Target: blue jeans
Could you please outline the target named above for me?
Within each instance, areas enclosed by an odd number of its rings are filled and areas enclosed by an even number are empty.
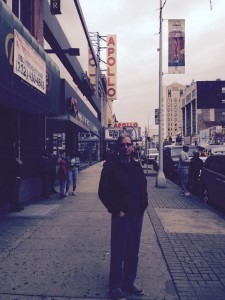
[[[179,168],[179,172],[181,187],[182,193],[188,192],[187,188],[188,184],[188,178],[189,172],[188,168]]]
[[[112,215],[111,224],[111,257],[110,264],[109,287],[112,288],[117,287],[121,287],[124,283],[128,285],[133,284],[137,274],[138,256],[140,245],[140,241],[142,228],[143,218],[143,214],[137,217],[131,217],[127,215],[123,217],[117,216]]]
[[[69,191],[70,185],[72,181],[73,187],[73,191],[77,190],[76,189],[76,170],[74,169],[71,170],[70,168],[68,171],[68,173],[66,185],[66,191]]]

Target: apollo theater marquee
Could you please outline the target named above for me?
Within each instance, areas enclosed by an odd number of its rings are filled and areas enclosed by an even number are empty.
[[[141,128],[139,127],[137,122],[116,122],[118,123],[114,123],[111,127],[105,128],[105,141],[116,141],[121,134],[126,133],[130,134],[133,141],[140,141],[141,139]]]

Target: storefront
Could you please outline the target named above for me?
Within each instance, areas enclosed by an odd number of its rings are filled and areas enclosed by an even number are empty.
[[[100,122],[89,109],[75,91],[65,79],[61,79],[61,107],[59,116],[48,116],[47,121],[47,135],[48,147],[53,147],[58,156],[65,152],[65,153],[70,154],[72,150],[76,151],[80,158],[82,165],[90,165],[100,160],[100,138],[101,126]]]
[[[6,204],[9,200],[11,188],[10,183],[9,163],[11,159],[13,151],[16,151],[18,156],[20,156],[24,164],[24,178],[20,195],[21,201],[29,200],[35,197],[40,196],[41,190],[37,167],[38,160],[46,144],[46,115],[55,115],[59,114],[60,79],[59,70],[55,64],[38,44],[29,32],[7,7],[2,0],[0,4],[0,111],[0,204]]]

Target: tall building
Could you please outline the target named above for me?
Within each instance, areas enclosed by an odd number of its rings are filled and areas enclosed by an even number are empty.
[[[164,138],[168,139],[170,138],[175,139],[176,135],[181,132],[182,123],[181,118],[181,98],[183,95],[185,86],[179,83],[175,82],[165,87],[164,86],[163,99],[163,109],[162,116],[163,126],[163,130]]]
[[[186,87],[185,92],[182,98],[182,105],[181,103],[182,111],[182,134],[185,144],[193,144],[197,141],[200,130],[203,130],[213,126],[223,125],[225,121],[225,81],[219,80],[212,81],[193,81],[190,85]]]

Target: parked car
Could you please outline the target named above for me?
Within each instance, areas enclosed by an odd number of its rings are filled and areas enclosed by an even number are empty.
[[[217,206],[224,210],[225,210],[225,154],[216,154],[214,155],[210,155],[206,160],[204,164],[204,166],[200,176],[200,184],[202,195],[202,197],[205,202],[209,202],[213,203]]]
[[[163,169],[165,176],[169,178],[176,179],[178,176],[178,169],[180,152],[182,151],[183,147],[184,146],[168,145],[163,147]],[[190,159],[193,157],[193,152],[198,151],[196,146],[189,146],[189,148],[188,155]]]
[[[154,159],[155,161],[159,155],[159,150],[158,152],[157,148],[149,148],[151,149],[147,149],[145,155],[145,163],[153,163]]]
[[[225,145],[223,145],[221,146],[215,147],[211,149],[211,154],[210,152],[211,155],[220,154],[225,154]]]

